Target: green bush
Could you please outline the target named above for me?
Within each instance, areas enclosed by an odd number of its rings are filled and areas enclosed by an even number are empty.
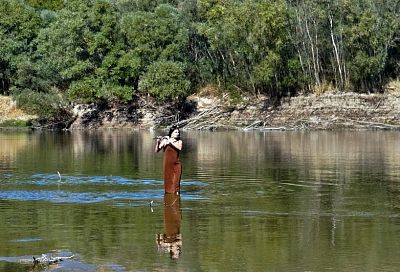
[[[30,126],[31,124],[31,122],[29,121],[21,120],[17,120],[11,119],[13,120],[6,120],[2,122],[0,122],[0,127],[15,128],[25,128]]]
[[[80,103],[89,103],[94,101],[95,99],[96,90],[100,90],[100,81],[97,79],[91,77],[78,81],[76,81],[71,84],[67,94],[68,94],[68,99],[74,101],[76,101]]]
[[[28,113],[38,115],[39,117],[43,117],[48,118],[56,115],[57,114],[62,103],[61,99],[58,95],[51,93],[47,93],[37,92],[29,90],[25,90],[18,93],[14,94],[17,104],[17,106],[24,110]]]
[[[139,85],[139,90],[142,92],[147,92],[163,101],[170,100],[188,95],[190,87],[190,81],[186,79],[184,68],[183,64],[178,62],[166,61],[158,61],[150,65],[146,73],[140,78]]]
[[[60,10],[64,5],[64,1],[62,0],[27,0],[26,2],[33,7],[40,9],[55,10]]]
[[[127,86],[123,86],[116,84],[112,82],[105,82],[99,78],[89,77],[82,80],[72,83],[68,91],[68,98],[73,101],[76,101],[82,103],[88,103],[93,102],[97,99],[118,100],[126,102],[132,99],[133,92],[131,88]]]
[[[133,93],[132,88],[131,88],[127,86],[121,86],[116,84],[110,83],[106,83],[101,86],[97,93],[97,97],[102,98],[113,101],[120,101],[127,102],[133,99],[132,98]]]

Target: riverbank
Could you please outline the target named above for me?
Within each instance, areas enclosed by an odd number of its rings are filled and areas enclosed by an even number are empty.
[[[400,129],[400,92],[388,92],[384,94],[331,93],[319,95],[303,95],[285,99],[278,107],[271,106],[267,98],[261,97],[248,98],[243,102],[234,107],[218,100],[208,99],[208,106],[202,106],[200,111],[189,119],[183,120],[179,123],[189,129],[235,129],[286,130],[319,129]],[[205,98],[195,97],[196,101],[203,102]]]
[[[56,125],[65,129],[88,129],[111,128],[150,129],[166,127],[172,124],[177,124],[187,130],[224,130],[228,129],[241,130],[292,130],[315,129],[400,129],[400,89],[395,87],[388,87],[383,94],[331,93],[302,95],[284,99],[277,104],[266,96],[254,96],[242,97],[233,99],[227,95],[218,95],[213,92],[200,91],[199,94],[188,97],[184,103],[158,105],[148,97],[135,99],[132,103],[124,105],[108,105],[104,104],[74,105],[71,109],[72,119],[62,121],[62,125]],[[33,128],[50,128],[51,122],[35,122],[35,116],[29,115],[17,108],[10,98],[1,97],[0,124],[11,123],[16,121],[28,123],[33,120]]]
[[[18,108],[15,102],[10,97],[6,96],[0,96],[0,128],[22,128],[31,126],[31,121],[37,118],[37,116],[28,114],[22,110]]]
[[[101,128],[120,128],[147,129],[167,127],[172,124],[177,124],[188,130],[269,130],[340,129],[400,129],[400,88],[396,86],[389,86],[384,93],[375,94],[343,93],[328,92],[319,95],[311,94],[285,98],[278,103],[263,95],[231,98],[228,94],[220,94],[214,90],[206,89],[200,90],[198,94],[189,96],[184,103],[156,105],[150,98],[140,98],[129,105],[121,106],[75,105],[74,110],[75,119],[70,128],[74,129]]]

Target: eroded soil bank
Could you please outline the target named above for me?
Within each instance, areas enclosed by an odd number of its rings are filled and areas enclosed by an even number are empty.
[[[70,109],[71,114],[66,118],[57,118],[57,120],[33,120],[33,127],[48,129],[87,129],[110,128],[147,129],[167,127],[173,124],[178,124],[184,129],[207,130],[238,129],[282,130],[299,129],[400,129],[400,91],[390,90],[382,94],[334,93],[327,93],[319,95],[303,95],[284,99],[277,104],[272,102],[268,97],[262,96],[245,97],[238,101],[234,101],[226,95],[192,95],[184,102],[172,104],[157,104],[150,98],[138,98],[130,104],[124,105],[95,104],[87,105],[73,105]],[[1,121],[7,120],[3,109]],[[32,116],[22,114],[18,117],[32,118]],[[15,104],[12,108],[15,114]]]
[[[400,129],[400,93],[393,92],[384,94],[330,93],[319,95],[306,95],[284,99],[279,105],[273,106],[271,102],[267,97],[261,96],[247,97],[238,102],[234,102],[226,96],[196,95],[191,96],[182,104],[155,105],[148,101],[142,100],[128,106],[111,107],[100,109],[94,105],[90,106],[76,105],[74,113],[76,118],[69,128],[74,129],[99,128],[114,128],[123,127],[145,129],[161,127],[166,127],[176,123],[185,129],[206,130],[237,129],[260,129],[264,130],[285,129],[337,129],[341,128],[360,129],[374,128],[379,129]]]

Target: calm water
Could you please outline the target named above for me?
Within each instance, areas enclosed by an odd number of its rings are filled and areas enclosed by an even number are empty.
[[[12,132],[2,131],[0,137],[0,271],[400,271],[400,132],[376,131],[344,132],[183,132],[184,149],[181,155],[183,167],[182,193],[180,199],[164,199],[162,179],[162,154],[153,153],[155,134],[148,132],[118,131],[86,132]],[[30,257],[42,255],[55,256],[75,256],[55,266],[31,268]]]

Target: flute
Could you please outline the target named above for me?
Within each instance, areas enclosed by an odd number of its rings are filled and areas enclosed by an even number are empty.
[[[165,139],[169,139],[169,136],[158,136],[153,138],[154,139],[161,140]]]

